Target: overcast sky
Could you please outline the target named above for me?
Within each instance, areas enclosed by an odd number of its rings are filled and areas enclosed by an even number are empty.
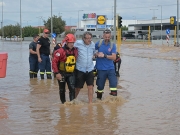
[[[121,15],[123,19],[128,20],[147,20],[152,19],[153,16],[157,17],[157,19],[161,19],[161,7],[157,5],[162,5],[162,19],[168,18],[171,16],[177,16],[177,0],[116,0],[117,13]],[[107,15],[107,18],[111,19],[113,14],[114,0],[52,0],[52,15],[62,16],[62,19],[65,20],[67,25],[77,25],[78,17],[78,10],[84,10],[79,12],[79,20],[83,19],[82,18],[83,14],[96,13],[96,15]],[[29,25],[36,26],[43,25],[42,19],[47,20],[51,15],[51,0],[21,0],[21,10],[22,26]],[[4,25],[8,25],[14,23],[20,23],[20,0],[5,0],[0,0],[0,20],[2,23],[2,12],[3,14]],[[3,1],[3,13],[2,10],[2,1]]]

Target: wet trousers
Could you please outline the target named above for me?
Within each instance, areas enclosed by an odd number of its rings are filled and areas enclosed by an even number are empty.
[[[47,77],[49,79],[51,79],[51,64],[50,60],[49,55],[47,55],[41,54],[40,56],[42,60],[42,62],[39,62],[39,67],[40,71],[41,79],[44,79],[44,75],[46,71]]]
[[[29,59],[29,64],[30,68],[29,72],[30,78],[36,78],[37,77],[38,69],[39,71],[38,62],[38,58],[33,56],[30,56]]]
[[[63,76],[62,80],[58,80],[59,88],[59,93],[61,102],[64,104],[65,101],[66,103],[66,98],[65,94],[66,90],[65,91],[66,82],[69,90],[69,98],[71,102],[74,98],[75,100],[75,77],[74,73],[70,73],[72,74],[65,74],[61,75]]]

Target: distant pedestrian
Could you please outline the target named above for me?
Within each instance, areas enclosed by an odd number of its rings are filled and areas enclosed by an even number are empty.
[[[40,73],[41,79],[44,79],[44,75],[46,71],[47,79],[52,79],[51,72],[51,68],[50,53],[50,41],[48,37],[50,33],[48,29],[44,29],[43,32],[43,36],[40,37],[38,41],[37,47],[36,49],[38,58]]]
[[[114,60],[114,65],[117,78],[118,77],[120,77],[119,70],[120,70],[121,62],[121,58],[119,53],[117,51],[116,56],[116,60]]]
[[[38,59],[36,50],[37,44],[38,38],[39,40],[39,35],[35,35],[33,36],[33,40],[29,45],[29,63],[30,67],[29,74],[30,78],[37,78],[37,74],[39,69],[38,66]]]

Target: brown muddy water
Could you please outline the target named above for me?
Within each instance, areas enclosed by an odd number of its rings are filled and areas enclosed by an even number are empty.
[[[122,63],[120,71],[120,78],[118,78],[118,97],[116,98],[109,96],[108,81],[106,84],[105,91],[102,101],[97,101],[94,93],[93,104],[89,105],[87,97],[87,90],[86,85],[81,91],[77,99],[72,102],[67,102],[64,106],[60,102],[58,92],[58,85],[56,79],[48,80],[40,80],[40,76],[36,79],[29,79],[28,70],[29,72],[28,54],[29,56],[28,48],[29,42],[22,42],[22,44],[18,42],[0,42],[0,52],[8,52],[7,73],[5,78],[0,78],[0,135],[179,135],[180,133],[180,52],[179,48],[163,46],[131,45],[121,45],[121,53]],[[66,94],[68,101],[68,88]],[[93,89],[96,90],[96,85]]]

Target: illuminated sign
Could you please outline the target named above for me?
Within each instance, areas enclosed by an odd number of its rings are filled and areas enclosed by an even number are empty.
[[[96,17],[96,13],[92,13],[88,14],[83,14],[83,19],[93,19],[91,18],[95,19]]]
[[[176,16],[171,16],[170,19],[170,24],[172,25],[176,25]]]
[[[97,25],[105,25],[106,23],[106,16],[104,15],[97,15]]]

